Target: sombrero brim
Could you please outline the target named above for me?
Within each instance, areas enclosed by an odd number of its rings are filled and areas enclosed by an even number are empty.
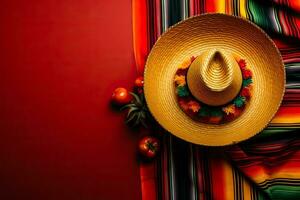
[[[190,18],[177,24],[171,28],[160,37],[152,49],[147,60],[144,75],[144,88],[146,100],[149,108],[155,119],[169,132],[182,139],[192,143],[211,146],[220,146],[232,144],[248,139],[263,130],[273,117],[277,111],[281,103],[285,87],[285,71],[281,56],[278,50],[270,38],[257,26],[252,23],[241,18],[222,14],[207,14]],[[253,93],[251,99],[242,115],[231,122],[218,125],[208,124],[195,121],[185,114],[179,107],[177,103],[173,80],[175,72],[180,64],[189,57],[199,55],[203,52],[213,48],[225,50],[239,56],[247,61],[247,65],[251,68],[253,75]]]

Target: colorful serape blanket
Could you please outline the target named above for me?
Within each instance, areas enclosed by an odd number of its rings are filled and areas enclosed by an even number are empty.
[[[300,136],[298,132],[300,125],[300,0],[166,0],[132,0],[134,51],[138,73],[143,72],[145,62],[148,54],[158,37],[172,25],[191,16],[209,12],[224,13],[243,17],[257,24],[269,34],[281,52],[285,64],[287,77],[286,91],[282,105],[272,122],[264,131],[248,141],[232,146],[220,148],[211,148],[193,145],[176,138],[167,133],[162,133],[163,141],[161,157],[149,164],[141,163],[140,166],[142,193],[142,200],[197,200],[224,200],[243,200],[253,199],[264,200],[268,199],[289,200],[295,200],[300,199]]]

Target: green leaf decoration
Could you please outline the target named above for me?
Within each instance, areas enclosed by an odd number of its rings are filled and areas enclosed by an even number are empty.
[[[177,88],[177,92],[178,96],[183,97],[189,96],[189,92],[186,86],[178,86]]]
[[[135,100],[136,105],[141,106],[143,105],[143,98],[142,98],[136,94],[132,92],[129,93],[134,97],[134,102]]]
[[[127,124],[134,120],[136,120],[136,118],[138,118],[139,113],[138,112],[136,113],[132,113],[127,117],[126,118],[125,124],[126,123]]]
[[[128,108],[130,108],[136,105],[134,103],[130,103],[128,104],[127,104],[120,108],[120,111],[122,111]]]
[[[127,117],[129,117],[129,115],[130,115],[134,112],[139,110],[139,108],[137,107],[130,107],[127,114]]]
[[[198,112],[198,116],[201,117],[206,117],[210,115],[210,111],[208,107],[204,106],[202,106]]]
[[[246,98],[241,96],[238,96],[238,98],[237,96],[233,102],[235,106],[240,108],[241,107],[245,104]]]
[[[253,83],[252,78],[247,78],[249,79],[244,79],[242,83],[242,87],[246,87],[252,83]]]
[[[147,128],[147,123],[152,119],[148,109],[145,101],[144,94],[129,93],[133,96],[133,101],[130,103],[123,106],[120,110],[128,110],[126,118],[125,123],[132,127],[143,126],[146,128]]]
[[[140,124],[141,118],[141,113],[137,113],[136,118],[135,122],[134,120],[132,126],[135,127]]]
[[[211,116],[216,117],[222,117],[223,115],[223,114],[222,110],[221,110],[217,108],[213,108],[211,111]]]

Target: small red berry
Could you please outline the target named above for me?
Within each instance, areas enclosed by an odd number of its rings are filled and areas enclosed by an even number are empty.
[[[141,75],[140,77],[136,78],[134,84],[136,87],[143,87],[144,81],[144,79]]]

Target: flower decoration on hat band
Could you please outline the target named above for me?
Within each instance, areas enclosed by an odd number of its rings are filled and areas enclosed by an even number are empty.
[[[251,96],[253,82],[252,79],[252,72],[247,65],[247,62],[243,59],[238,59],[237,61],[241,71],[242,75],[242,85],[240,91],[236,97],[228,103],[224,105],[220,106],[213,106],[207,105],[200,101],[195,98],[190,91],[187,85],[187,81],[186,79],[188,70],[192,63],[196,57],[192,56],[191,58],[181,64],[178,68],[174,77],[175,91],[177,98],[178,104],[183,111],[185,113],[193,119],[200,122],[212,124],[217,124],[226,123],[232,121],[241,115],[247,103],[249,103]]]

